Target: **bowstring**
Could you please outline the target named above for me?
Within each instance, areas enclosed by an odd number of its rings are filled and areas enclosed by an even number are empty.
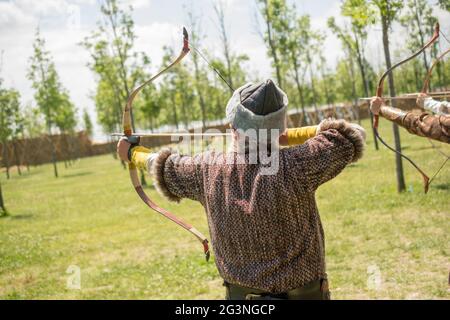
[[[225,82],[232,92],[234,92],[235,91],[233,87],[230,84],[222,75],[206,58],[201,52],[200,50],[199,50],[194,46],[190,42],[190,47],[203,59],[214,72]]]
[[[431,140],[430,138],[427,138],[433,149],[443,156],[445,159],[439,168],[433,175],[430,179],[429,181],[429,185],[431,185],[431,184],[434,179],[439,173],[446,164],[447,162],[450,158],[450,156],[445,153],[438,148]],[[450,41],[442,31],[443,30],[439,30],[440,34],[450,45]]]
[[[445,40],[449,43],[450,43],[450,41],[442,31],[441,29],[440,32],[440,33]]]

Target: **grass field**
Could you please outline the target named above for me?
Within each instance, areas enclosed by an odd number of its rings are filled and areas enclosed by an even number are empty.
[[[60,164],[61,178],[54,179],[51,165],[39,166],[19,177],[15,171],[11,180],[7,181],[1,176],[4,195],[9,213],[8,217],[0,218],[0,299],[221,299],[224,295],[222,282],[215,268],[214,257],[208,264],[204,260],[200,244],[189,234],[145,207],[132,189],[127,173],[111,155],[82,159],[67,170]],[[339,176],[319,189],[317,199],[326,235],[327,267],[333,299],[450,299],[449,283],[450,223],[450,163],[445,167],[433,183],[428,195],[423,195],[420,176],[404,161],[408,192],[397,194],[394,170],[394,154],[381,146],[380,152],[374,152],[373,141],[369,136],[365,157],[358,163],[349,167]],[[403,151],[415,159],[429,175],[441,165],[443,158],[433,150],[427,140],[409,135],[402,130]],[[207,224],[204,212],[199,204],[185,200],[179,205],[166,203],[151,186],[147,190],[162,207],[172,210],[207,234]],[[70,266],[80,267],[81,289],[67,288],[67,280],[71,279]],[[391,125],[382,120],[381,133],[391,144]],[[445,152],[450,153],[450,145],[439,144]]]

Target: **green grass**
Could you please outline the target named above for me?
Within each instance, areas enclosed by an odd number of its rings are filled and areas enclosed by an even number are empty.
[[[218,299],[224,297],[224,290],[213,261],[208,263],[204,261],[200,244],[189,234],[145,207],[132,189],[126,172],[111,155],[83,159],[67,170],[60,165],[61,176],[57,179],[53,178],[51,165],[37,167],[19,177],[14,171],[12,180],[6,181],[2,174],[2,185],[9,216],[0,219],[0,299]],[[319,189],[317,199],[326,235],[327,267],[333,298],[382,299],[449,299],[449,294],[450,165],[444,168],[432,184],[428,195],[423,194],[420,176],[404,161],[408,192],[397,194],[394,166],[394,154],[382,147],[375,153],[370,135],[365,157],[358,163],[349,167],[339,176]],[[430,174],[439,167],[443,159],[430,146],[427,140],[409,135],[402,130],[402,144],[405,152],[419,163]],[[200,204],[184,200],[180,205],[167,203],[151,187],[146,190],[165,208],[169,208],[207,234],[206,217]],[[69,276],[66,271],[73,264],[81,269],[81,290],[67,289],[66,282]],[[368,286],[374,270],[379,270],[380,280],[378,287]],[[382,120],[382,136],[391,138],[391,125]],[[450,146],[439,144],[445,152],[450,153]]]

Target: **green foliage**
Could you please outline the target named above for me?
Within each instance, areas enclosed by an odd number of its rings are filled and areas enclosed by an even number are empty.
[[[87,110],[88,109],[84,109],[83,113],[83,117],[84,129],[86,132],[88,136],[92,137],[93,131],[93,124],[89,114]]]
[[[150,65],[150,59],[143,53],[134,52],[133,49],[136,37],[134,31],[134,23],[131,16],[132,8],[126,10],[119,8],[117,0],[108,0],[101,4],[102,19],[98,23],[98,27],[80,44],[88,50],[92,59],[87,66],[96,74],[98,81],[97,89],[94,98],[98,115],[98,120],[105,131],[111,132],[111,130],[120,128],[122,119],[121,114],[129,95],[134,87],[148,77],[145,71]]]
[[[7,89],[2,87],[0,82],[0,141],[3,143],[12,138],[17,137],[17,135],[20,131],[22,124],[22,120],[20,114],[20,101],[19,103],[20,96],[19,92],[13,89]]]
[[[426,0],[408,0],[404,11],[405,13],[400,17],[400,21],[402,24],[408,31],[409,36],[407,40],[408,48],[413,52],[417,51],[417,48],[423,47],[428,39],[427,35],[433,34],[434,25],[438,21],[432,14],[432,9],[429,5]],[[424,75],[429,67],[429,59],[426,51],[423,54],[424,63],[422,75]]]
[[[50,134],[53,127],[59,128],[61,132],[73,131],[76,125],[75,108],[70,100],[68,92],[64,89],[59,79],[54,63],[51,58],[50,54],[45,48],[45,40],[41,37],[38,29],[35,36],[35,40],[33,44],[33,54],[30,58],[30,64],[28,72],[28,77],[32,82],[32,86],[35,91],[34,97],[40,111],[45,118],[48,132]]]
[[[369,6],[370,4],[376,7],[379,11],[380,15],[386,17],[390,25],[396,18],[400,12],[404,5],[404,1],[402,0],[369,0]],[[363,2],[365,1],[360,1]]]
[[[450,12],[450,0],[438,0],[438,2],[441,8]]]
[[[357,32],[362,34],[366,34],[366,30],[367,26],[375,23],[376,12],[371,4],[365,0],[347,0],[342,2],[341,10],[342,16],[350,18],[352,26]]]

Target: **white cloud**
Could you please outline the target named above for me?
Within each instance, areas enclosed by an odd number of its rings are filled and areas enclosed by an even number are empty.
[[[127,0],[119,3],[120,6],[124,8],[129,8],[127,7],[131,5],[134,9],[140,9],[150,7],[151,3],[151,1],[149,0]]]
[[[19,7],[15,4],[11,2],[0,2],[0,28],[5,29],[17,26],[28,24],[34,21],[33,17],[25,12]]]

